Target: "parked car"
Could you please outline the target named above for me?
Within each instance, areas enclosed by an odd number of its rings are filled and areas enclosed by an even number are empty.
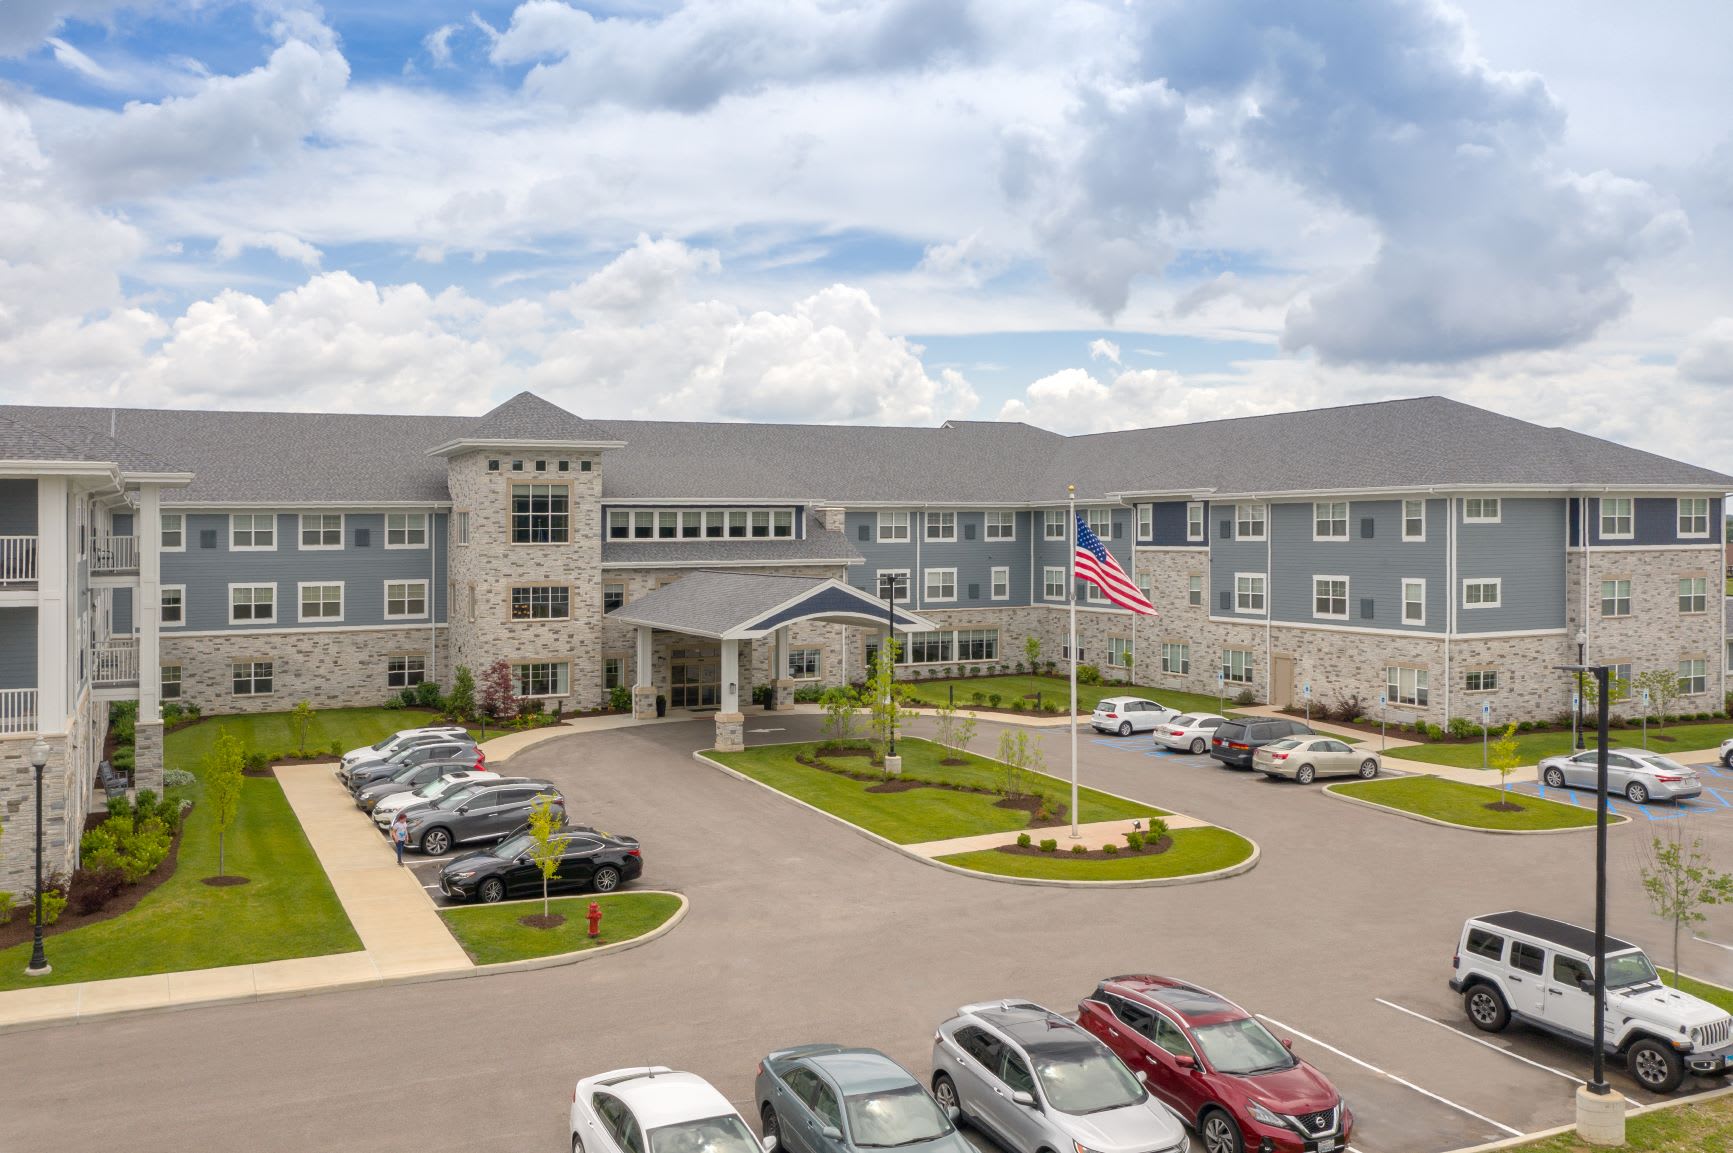
[[[1722,741],[1719,747],[1720,753],[1720,759],[1724,767],[1729,769],[1733,769],[1733,738]]]
[[[700,1077],[661,1066],[613,1070],[575,1082],[569,1121],[572,1153],[774,1153],[776,1142],[758,1140],[723,1095]]]
[[[1084,1150],[1094,1153],[1184,1153],[1190,1142],[1177,1115],[1146,1089],[1143,1078],[1136,1075],[1099,1040],[1071,1020],[1029,1001],[1008,1000],[964,1006],[935,1032],[933,1052],[933,1094],[943,1108],[958,1107],[961,1118],[985,1130],[1013,1153]]]
[[[825,1044],[810,1044],[769,1053],[758,1065],[755,1089],[764,1134],[775,1138],[785,1153],[853,1153],[857,1150],[900,1148],[915,1153],[976,1153],[953,1125],[956,1109],[942,1110],[924,1087],[900,1065],[876,1050]]]
[[[1621,794],[1633,803],[1641,804],[1653,799],[1676,800],[1699,797],[1702,792],[1702,782],[1696,771],[1661,754],[1635,749],[1608,750],[1608,789],[1611,794]],[[1548,787],[1597,789],[1599,750],[1591,749],[1568,756],[1556,756],[1543,759],[1537,767],[1537,778]]]
[[[453,859],[441,869],[439,883],[442,893],[455,900],[494,903],[510,897],[541,896],[542,872],[529,855],[532,839],[527,829],[518,829],[490,849]],[[584,888],[605,894],[642,875],[641,847],[635,838],[606,834],[586,826],[569,826],[560,833],[567,838],[557,871],[548,881],[549,892]]]
[[[1091,718],[1091,726],[1100,732],[1114,732],[1127,737],[1135,732],[1150,731],[1178,715],[1177,711],[1143,698],[1123,696],[1102,699],[1096,706]]]
[[[1119,976],[1104,980],[1079,1007],[1079,1024],[1100,1039],[1133,1070],[1147,1075],[1147,1088],[1194,1126],[1207,1153],[1333,1153],[1348,1146],[1354,1121],[1351,1110],[1324,1074],[1292,1054],[1256,1017],[1222,996],[1201,987],[1161,976]]]
[[[505,779],[470,783],[448,793],[430,806],[409,810],[407,848],[417,849],[431,856],[439,856],[460,844],[488,844],[498,841],[527,821],[531,809],[542,796],[550,797],[562,822],[565,816],[564,800],[557,788],[547,782]]]
[[[1322,735],[1283,738],[1255,748],[1252,767],[1273,779],[1286,777],[1307,785],[1319,776],[1340,776],[1357,775],[1364,779],[1372,779],[1380,773],[1381,765],[1378,753],[1368,750],[1360,752],[1339,738]]]
[[[485,762],[485,754],[469,737],[458,739],[448,738],[405,746],[383,761],[364,762],[348,769],[345,782],[352,794],[371,784],[388,779],[404,768],[431,761],[468,761],[469,767],[480,768]]]
[[[373,812],[381,801],[389,797],[416,791],[424,786],[461,773],[473,774],[486,771],[473,769],[469,760],[449,761],[434,760],[408,766],[392,776],[366,785],[355,794],[356,806],[369,813]]]
[[[1289,737],[1316,735],[1307,724],[1289,719],[1256,717],[1242,720],[1229,720],[1216,727],[1210,741],[1210,756],[1229,768],[1252,769],[1256,749],[1266,744]]]
[[[1219,715],[1206,713],[1191,713],[1176,716],[1155,728],[1153,735],[1157,743],[1173,750],[1201,754],[1207,751],[1215,731],[1227,719]]]
[[[1583,1045],[1592,1045],[1594,1005],[1594,933],[1589,929],[1525,912],[1509,911],[1471,918],[1465,922],[1453,962],[1450,989],[1462,995],[1467,1018],[1482,1031],[1500,1032],[1514,1019]],[[1649,958],[1637,946],[1609,936],[1606,940],[1606,983],[1605,1046],[1608,1054],[1623,1058],[1631,1077],[1651,1092],[1667,1093],[1679,1088],[1687,1071],[1704,1077],[1733,1071],[1733,1018],[1725,1011],[1690,994],[1664,986]]]
[[[464,736],[467,731],[463,726],[451,724],[399,730],[372,745],[360,747],[344,753],[340,759],[340,767],[345,768],[361,762],[382,759],[408,744],[448,736]]]
[[[409,793],[401,793],[386,797],[375,806],[371,813],[375,822],[382,830],[387,829],[398,811],[417,807],[432,803],[451,789],[470,781],[495,780],[500,779],[498,774],[488,770],[459,769],[455,770],[448,768],[446,772],[437,779]]]

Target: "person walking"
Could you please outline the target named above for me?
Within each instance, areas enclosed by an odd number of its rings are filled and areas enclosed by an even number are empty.
[[[408,836],[408,819],[406,811],[400,811],[393,820],[391,831],[392,839],[395,846],[397,864],[399,868],[403,866],[403,855]]]

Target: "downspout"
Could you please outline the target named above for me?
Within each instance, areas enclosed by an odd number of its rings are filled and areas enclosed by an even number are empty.
[[[1274,527],[1273,504],[1266,501],[1266,603],[1265,607],[1266,629],[1266,659],[1265,664],[1266,704],[1273,705],[1273,606],[1274,602],[1273,559],[1273,531]]]

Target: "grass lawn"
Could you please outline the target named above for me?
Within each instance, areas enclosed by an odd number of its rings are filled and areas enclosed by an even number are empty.
[[[1679,1105],[1627,1119],[1625,1149],[1635,1153],[1696,1153],[1733,1148],[1733,1095],[1709,1101]],[[1590,1153],[1602,1147],[1592,1146],[1572,1132],[1510,1147],[1510,1153]]]
[[[1685,976],[1678,980],[1677,986],[1681,991],[1689,993],[1713,1004],[1733,1015],[1733,989],[1711,984]],[[1673,970],[1657,967],[1658,972],[1669,986],[1675,985]]]
[[[165,767],[195,771],[217,737],[226,731],[238,736],[249,752],[260,751],[272,759],[297,754],[297,743],[288,712],[217,717],[201,720],[169,734],[165,742]],[[334,741],[343,752],[372,743],[397,730],[441,723],[438,713],[414,709],[352,708],[319,710],[312,721],[307,742],[308,754],[326,754]]]
[[[1171,835],[1175,843],[1168,851],[1158,855],[1124,854],[1114,859],[1075,859],[1066,849],[1061,830],[1059,851],[1033,856],[987,850],[946,856],[937,859],[952,866],[999,875],[1028,878],[1100,881],[1144,879],[1190,875],[1215,871],[1242,862],[1252,854],[1251,843],[1233,832],[1215,827],[1175,830]]]
[[[1501,800],[1499,788],[1471,785],[1433,777],[1419,776],[1333,784],[1330,789],[1346,796],[1472,828],[1505,830],[1574,828],[1594,825],[1594,810],[1513,793],[1509,795],[1513,802],[1524,806],[1521,812],[1503,812],[1486,809],[1484,805]]]
[[[550,903],[550,910],[567,918],[564,924],[552,929],[537,929],[518,924],[518,918],[542,912],[540,902],[529,902],[471,906],[440,911],[450,931],[477,964],[492,964],[585,950],[637,938],[665,923],[679,909],[680,899],[671,893],[628,893],[554,898]],[[602,907],[601,936],[593,943],[588,936],[587,907],[592,899]]]
[[[1667,754],[1671,750],[1686,751],[1717,747],[1721,741],[1733,736],[1733,721],[1674,723],[1663,729],[1651,723],[1648,729],[1648,746],[1651,751]],[[1435,764],[1479,768],[1482,763],[1482,749],[1479,741],[1461,744],[1427,744],[1387,750],[1387,757]],[[1515,738],[1523,765],[1533,765],[1544,757],[1569,753],[1573,748],[1572,733],[1562,732],[1516,734]],[[1611,731],[1609,747],[1642,747],[1642,729],[1638,727]],[[1590,731],[1589,742],[1592,747],[1594,734]]]
[[[892,793],[868,793],[872,784],[797,763],[795,753],[814,754],[815,743],[757,747],[740,752],[706,754],[732,769],[902,845],[980,834],[1027,829],[1031,815],[1022,810],[996,807],[996,796],[927,787]],[[938,745],[919,739],[905,739],[898,744],[905,779],[993,788],[1000,787],[1006,770],[1001,763],[966,754],[967,765],[946,766],[939,763],[945,751]],[[1080,820],[1086,822],[1167,815],[1163,810],[1080,788]],[[1037,787],[1052,800],[1069,800],[1069,783],[1037,773]],[[833,757],[832,763],[871,772],[865,757]]]
[[[1039,692],[1043,702],[1059,702],[1062,712],[1069,696],[1068,679],[1063,676],[1007,675],[899,682],[908,690],[914,703],[935,707],[947,703],[949,690],[954,687],[957,707],[967,710],[973,703],[973,694],[980,692],[984,697],[996,692],[1002,696],[1001,705],[1008,708],[1013,700]],[[1086,685],[1080,683],[1077,688],[1079,713],[1089,714],[1102,698],[1117,696],[1142,696],[1183,712],[1221,713],[1218,697],[1150,687],[1110,683]],[[1231,716],[1232,694],[1225,699]]]

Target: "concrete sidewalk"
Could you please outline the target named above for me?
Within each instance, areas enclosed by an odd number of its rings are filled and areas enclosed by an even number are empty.
[[[929,859],[1016,844],[1020,834],[1027,833],[1035,843],[1050,838],[1059,841],[1060,851],[1069,852],[1070,825],[1061,825],[1048,828],[1033,828],[955,838],[903,846],[909,851]],[[1079,825],[1080,842],[1090,849],[1098,849],[1109,842],[1123,845],[1124,834],[1132,830],[1132,819],[1113,820]],[[1163,818],[1170,830],[1207,827],[1209,822],[1175,813]]]

